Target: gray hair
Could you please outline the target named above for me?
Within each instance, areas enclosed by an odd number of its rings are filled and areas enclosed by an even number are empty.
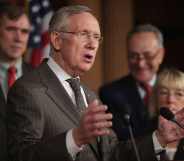
[[[79,14],[84,12],[88,12],[91,13],[92,11],[91,9],[86,6],[82,5],[71,5],[73,6],[68,6],[60,8],[59,10],[55,12],[50,21],[49,26],[49,32],[53,31],[57,31],[64,30],[67,28],[68,22],[68,17],[75,14]]]
[[[158,41],[159,48],[160,47],[164,47],[164,40],[163,35],[159,29],[157,27],[150,24],[141,24],[143,25],[139,25],[134,28],[128,33],[127,38],[127,43],[133,35],[137,33],[146,32],[153,32],[155,35]]]

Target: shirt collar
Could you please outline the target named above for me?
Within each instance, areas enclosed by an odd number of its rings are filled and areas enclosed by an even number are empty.
[[[56,75],[58,79],[62,82],[66,81],[66,80],[71,78],[72,76],[65,72],[64,69],[57,64],[52,57],[50,57],[47,63],[48,63],[48,64],[51,69]]]
[[[145,92],[143,88],[142,88],[138,82],[137,83],[138,90],[142,99],[143,97],[144,99],[145,93]],[[151,87],[153,87],[156,81],[156,77],[157,79],[156,73],[153,77],[148,83]]]
[[[156,76],[157,78],[156,73],[153,77],[153,78],[147,83],[153,87],[156,81]]]
[[[0,68],[4,71],[6,71],[11,65],[9,63],[5,62],[0,62]],[[15,69],[21,69],[22,67],[22,60],[23,62],[22,58],[19,58],[16,62],[14,66],[17,68]]]

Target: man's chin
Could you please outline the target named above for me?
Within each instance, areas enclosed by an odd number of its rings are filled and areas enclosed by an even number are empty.
[[[93,63],[86,63],[82,65],[81,68],[84,72],[85,72],[89,71],[92,67]]]
[[[137,81],[142,82],[149,82],[152,78],[152,76],[148,75],[139,75],[135,77]]]

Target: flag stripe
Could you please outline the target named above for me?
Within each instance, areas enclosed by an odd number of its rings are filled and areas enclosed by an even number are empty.
[[[48,25],[49,22],[52,15],[52,8],[51,8],[49,0],[29,0],[29,6],[28,4],[29,10],[29,16],[31,21],[32,27],[32,31],[30,37],[29,44],[29,48],[30,48],[32,52],[30,53],[31,55],[31,59],[30,61],[33,66],[38,66],[41,62],[43,58],[46,55],[48,55],[48,50],[44,50],[47,49],[48,49],[49,44]]]

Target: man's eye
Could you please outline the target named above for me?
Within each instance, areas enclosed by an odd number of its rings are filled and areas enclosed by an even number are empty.
[[[16,31],[18,29],[14,27],[6,27],[6,30],[9,31]]]
[[[25,34],[29,34],[30,32],[30,30],[28,29],[21,29],[21,32]]]
[[[85,36],[89,33],[85,32],[80,32],[81,37],[82,36]]]
[[[95,35],[93,37],[98,40],[102,37],[101,36],[97,34],[93,34]]]

